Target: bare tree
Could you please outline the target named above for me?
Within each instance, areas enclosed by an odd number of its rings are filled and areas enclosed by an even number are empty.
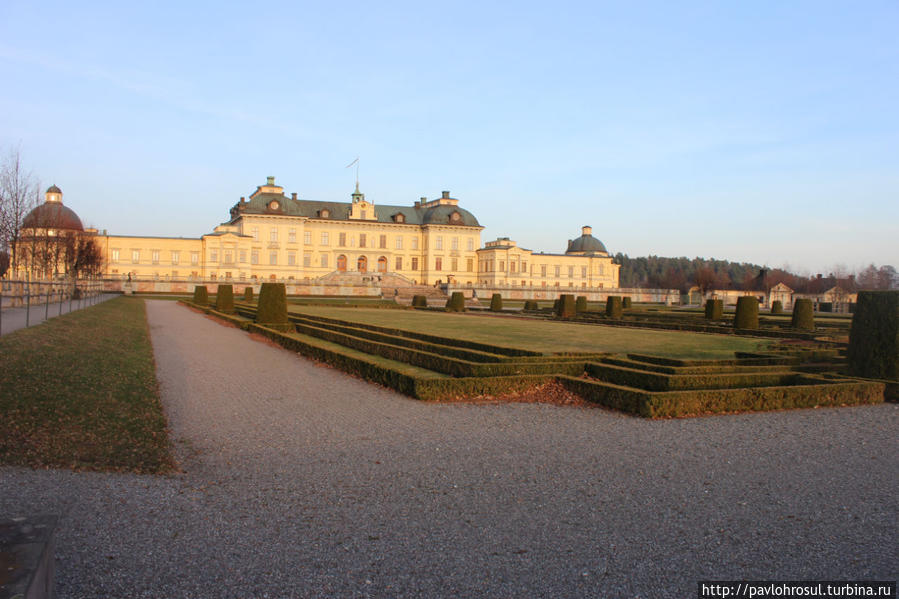
[[[7,156],[0,161],[0,248],[9,252],[11,268],[15,272],[21,259],[18,253],[18,244],[21,234],[22,224],[25,217],[39,202],[40,194],[39,185],[31,173],[25,170],[22,164],[20,150],[16,148],[9,150]]]

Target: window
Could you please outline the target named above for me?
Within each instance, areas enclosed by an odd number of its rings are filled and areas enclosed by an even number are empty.
[[[360,218],[363,220],[367,219],[367,211],[363,210],[362,210],[360,214],[361,214]]]
[[[363,249],[366,245],[366,234],[362,232],[359,236],[359,247]]]
[[[329,244],[329,233],[327,232],[322,232],[320,238],[320,244],[324,246],[330,245]]]
[[[541,277],[546,277],[547,268],[546,265],[541,265],[540,270],[541,268]]]
[[[258,227],[254,227],[251,229],[251,233],[254,240],[257,241],[259,240],[259,231]]]
[[[312,235],[311,231],[304,231],[304,244],[307,245],[311,245],[312,243]]]
[[[555,266],[554,269],[554,276],[558,278],[560,275],[560,266]]]
[[[505,262],[506,261],[503,260],[499,261],[499,271],[505,271]]]
[[[191,265],[195,265],[199,264],[199,252],[197,251],[192,251],[191,254]]]
[[[435,249],[440,250],[444,249],[443,248],[443,237],[441,236],[437,236],[436,238],[436,242]]]
[[[523,261],[521,263],[521,267],[520,272],[525,273],[527,272],[527,262]]]
[[[345,272],[347,269],[347,259],[345,255],[339,255],[337,259],[337,270],[340,272]]]
[[[152,250],[152,254],[151,259],[153,264],[159,264],[160,256],[160,250]]]
[[[398,256],[395,260],[395,270],[397,271],[401,271],[402,269],[403,262],[403,258]]]
[[[304,253],[303,260],[303,266],[307,268],[311,266],[312,254],[308,253]]]
[[[472,258],[468,258],[467,261],[467,272],[473,272],[473,260]]]
[[[573,266],[569,266],[568,269],[568,276],[569,278],[573,278],[574,276],[574,268]]]
[[[320,212],[320,217],[323,218],[329,218],[330,214],[330,211],[327,209],[322,209]]]
[[[467,241],[467,250],[470,251],[474,251],[474,238],[468,238]]]
[[[296,264],[296,256],[295,252],[288,252],[288,266],[295,266]]]
[[[256,265],[260,264],[259,263],[259,253],[256,249],[251,252],[251,264]]]
[[[514,261],[510,261],[510,272],[512,273],[516,272],[516,265]]]
[[[412,257],[411,260],[411,270],[416,271],[418,270],[418,258],[416,257]]]
[[[441,271],[442,269],[442,258],[440,257],[436,257],[435,260],[435,270],[437,271]]]
[[[277,252],[270,252],[270,256],[269,263],[271,265],[277,265]]]
[[[173,265],[175,265],[179,264],[180,258],[180,252],[178,251],[172,251],[171,254],[171,261]]]
[[[213,263],[218,261],[218,254],[217,250],[211,250],[210,253],[210,262],[214,262]]]
[[[377,268],[378,272],[385,273],[387,272],[387,265],[388,261],[385,256],[380,256],[377,261]]]
[[[347,246],[346,245],[346,234],[345,232],[341,232],[340,234],[339,232],[338,246],[343,247]]]
[[[322,254],[320,257],[320,266],[324,268],[328,268],[328,262],[329,262],[327,254]]]
[[[244,249],[240,250],[239,251],[239,259],[240,263],[246,263],[247,261],[247,251]]]
[[[581,269],[581,276],[582,278],[586,278],[587,276],[587,267],[585,266],[584,265]]]
[[[114,249],[112,251],[111,250],[112,262],[116,263],[120,261],[120,250],[118,249]]]
[[[233,264],[233,251],[231,250],[225,250],[223,253],[223,260],[225,264]]]
[[[399,236],[395,238],[395,249],[399,250],[403,249],[403,237]]]
[[[277,242],[278,240],[278,232],[277,228],[271,228],[270,231],[270,241],[273,242]]]
[[[459,248],[459,238],[457,237],[453,237],[451,241],[451,249],[454,250],[458,250]]]
[[[296,243],[296,229],[294,228],[290,228],[288,232],[288,242],[291,243]]]
[[[132,250],[132,263],[136,264],[140,262],[140,250]]]
[[[379,246],[382,250],[387,248],[387,236],[385,235],[380,235],[379,240]]]
[[[453,272],[458,271],[458,258],[451,258],[451,269]]]
[[[411,249],[415,250],[419,249],[419,240],[417,237],[413,237],[412,240]]]

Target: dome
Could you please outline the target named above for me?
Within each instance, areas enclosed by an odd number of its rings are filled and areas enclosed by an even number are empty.
[[[33,209],[24,219],[22,223],[22,229],[39,228],[80,231],[84,230],[81,220],[74,211],[58,202],[47,202]]]
[[[54,184],[55,185],[53,185],[47,189],[46,193],[56,193],[60,194],[62,193],[60,188]]]
[[[593,236],[591,227],[583,227],[582,231],[583,235],[574,240],[570,240],[566,254],[581,253],[608,253],[606,248],[602,242]]]

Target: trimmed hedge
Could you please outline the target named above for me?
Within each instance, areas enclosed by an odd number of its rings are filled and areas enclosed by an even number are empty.
[[[490,311],[497,312],[501,312],[503,308],[502,296],[498,293],[493,293],[490,304]]]
[[[737,388],[748,387],[761,387],[793,384],[799,374],[783,370],[772,372],[723,372],[680,374],[669,374],[600,363],[589,363],[586,368],[588,374],[604,381],[650,391],[660,391]]]
[[[795,299],[793,306],[791,321],[791,327],[798,330],[815,331],[814,312],[814,307],[811,299]]]
[[[576,313],[582,313],[587,311],[587,300],[586,296],[577,296],[575,306]]]
[[[899,380],[899,291],[859,291],[857,305],[852,321],[847,357],[850,371],[853,375],[870,378]]]
[[[539,310],[539,303],[535,300],[526,300],[524,304],[524,311],[535,311]]]
[[[778,300],[774,300],[772,303],[770,313],[773,314],[782,314],[784,313],[782,301]]]
[[[253,288],[248,286],[249,287],[245,287],[244,292],[244,301],[247,302],[253,302],[254,298],[254,293]]]
[[[427,297],[423,295],[414,295],[412,299],[412,304],[411,302],[412,307],[424,308],[427,307]]]
[[[452,312],[465,312],[465,303],[464,294],[461,292],[453,292],[450,298],[448,298],[446,306],[446,310]]]
[[[607,318],[620,319],[623,313],[622,304],[622,296],[611,296],[607,298],[606,305],[606,314]]]
[[[196,286],[194,290],[193,301],[194,304],[203,305],[208,305],[208,291],[206,286]]]
[[[759,329],[759,303],[757,298],[752,296],[743,296],[738,298],[734,323],[734,329]]]
[[[293,325],[289,323],[287,315],[286,288],[284,283],[262,283],[259,296],[258,306],[254,321],[263,326],[280,330],[291,330]]]
[[[632,298],[629,296],[624,296],[626,297],[622,297],[622,305],[623,309],[628,309],[632,308]]]
[[[230,284],[221,284],[217,285],[215,308],[217,311],[229,314],[234,313],[234,305],[233,286]]]
[[[565,319],[575,318],[577,311],[574,296],[570,294],[562,294],[557,301],[556,315],[560,318]]]
[[[720,299],[707,299],[705,306],[705,319],[710,320],[722,320],[724,312],[724,302]]]

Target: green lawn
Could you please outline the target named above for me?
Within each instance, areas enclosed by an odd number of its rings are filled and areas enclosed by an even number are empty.
[[[405,310],[352,309],[324,306],[304,306],[290,305],[290,311],[450,337],[546,352],[588,352],[643,353],[666,356],[698,359],[709,358],[731,358],[734,351],[754,351],[766,347],[770,342],[764,339],[674,331],[667,331],[557,322],[520,318],[499,317],[482,314],[459,314]]]
[[[153,356],[143,299],[121,297],[52,319],[41,325],[20,330],[0,338],[0,464],[148,473],[166,472],[174,468],[165,421],[160,403]]]

